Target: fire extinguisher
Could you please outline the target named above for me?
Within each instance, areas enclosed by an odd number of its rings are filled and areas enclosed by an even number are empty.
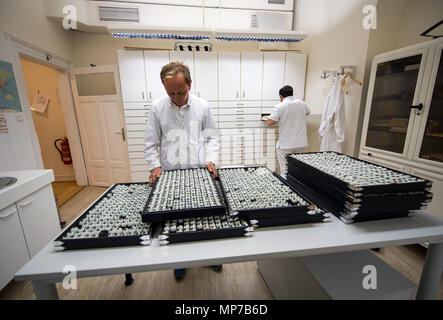
[[[72,164],[72,160],[69,145],[68,140],[66,137],[63,139],[58,139],[54,141],[54,144],[56,148],[59,152],[61,156],[61,158],[65,165],[67,165]],[[58,141],[62,141],[61,144],[61,151],[59,148],[57,144]]]

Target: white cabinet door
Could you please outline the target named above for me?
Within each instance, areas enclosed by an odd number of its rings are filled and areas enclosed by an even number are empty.
[[[17,209],[15,204],[0,211],[0,290],[13,279],[14,274],[28,261],[30,257],[26,244]]]
[[[147,97],[149,101],[157,99],[166,94],[166,92],[160,78],[160,73],[163,66],[169,63],[169,51],[159,51],[155,50],[150,51],[146,50],[144,52],[144,61],[146,74],[147,92]]]
[[[284,85],[285,59],[285,52],[264,52],[263,69],[263,91],[262,100],[279,100],[279,91]]]
[[[55,237],[60,231],[60,224],[54,197],[51,185],[47,185],[47,186],[33,193],[17,202],[17,206],[24,233],[26,236],[26,241],[31,258]]]
[[[218,100],[218,83],[217,60],[217,52],[195,52],[195,89],[198,96],[206,100],[213,101]]]
[[[143,54],[143,50],[118,50],[118,58],[123,101],[128,102],[146,101],[147,99],[145,74]]]
[[[240,89],[241,91],[240,82],[240,52],[219,52],[218,57],[218,65],[219,71],[218,75],[219,91],[219,99],[224,101],[229,100],[238,100],[240,97]]]
[[[191,76],[191,79],[193,82],[191,86],[191,93],[196,94],[195,85],[195,81],[194,83],[195,77],[194,56],[193,52],[185,51],[187,52],[181,51],[171,51],[170,54],[170,61],[178,61],[184,63],[189,68]]]
[[[263,53],[257,52],[245,52],[241,54],[241,100],[259,100],[261,99],[263,79]]]
[[[294,97],[298,99],[304,100],[305,82],[306,68],[307,58],[307,54],[303,53],[291,52],[287,52],[286,55],[285,74],[284,85],[289,85],[293,87],[294,91]]]

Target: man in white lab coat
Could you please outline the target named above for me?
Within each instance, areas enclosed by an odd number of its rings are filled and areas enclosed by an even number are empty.
[[[305,152],[308,145],[307,134],[307,117],[310,113],[310,110],[304,101],[293,97],[293,88],[290,86],[285,86],[280,89],[279,94],[281,103],[275,106],[273,111],[267,119],[268,125],[272,126],[279,123],[279,137],[276,148],[277,150],[277,156],[280,168],[280,175],[286,179],[287,175],[287,164],[286,155],[296,153]]]
[[[149,183],[154,183],[161,175],[163,170],[183,169],[205,167],[217,178],[217,172],[214,164],[218,156],[219,148],[219,136],[207,101],[190,93],[192,80],[187,66],[179,62],[171,62],[162,68],[160,77],[167,94],[153,102],[147,123],[145,141],[145,157],[150,167]],[[182,280],[186,269],[177,269],[173,271],[177,280]],[[221,266],[212,266],[217,271],[221,270]]]

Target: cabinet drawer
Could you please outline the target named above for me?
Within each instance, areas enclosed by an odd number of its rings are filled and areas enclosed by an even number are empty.
[[[15,204],[0,210],[0,290],[8,283],[12,280],[14,275],[30,258],[20,221],[17,208]]]
[[[261,113],[265,113],[270,114],[274,111],[275,107],[262,107],[261,112]]]
[[[128,145],[128,151],[131,152],[144,152],[144,145]]]
[[[144,152],[129,152],[129,158],[132,159],[144,159]]]
[[[60,223],[53,193],[51,185],[49,185],[31,194],[27,197],[17,202],[17,206],[20,218],[31,258],[55,237],[60,231]]]
[[[260,117],[261,118],[259,114],[253,115],[255,114],[239,114],[237,115],[220,115],[219,117],[219,121],[222,122],[233,122],[233,121],[237,122],[252,121],[260,121]]]
[[[148,110],[124,110],[125,117],[148,117],[150,111]]]
[[[260,101],[219,101],[219,107],[220,109],[229,108],[237,108],[235,109],[242,108],[260,108],[262,104],[262,102]]]
[[[227,115],[242,114],[240,115],[247,114],[261,114],[261,109],[260,107],[242,108],[230,108],[224,107],[226,108],[220,108],[219,111],[219,115]]]
[[[264,100],[261,105],[265,108],[270,107],[274,108],[277,105],[281,103],[279,100]]]
[[[144,137],[142,138],[129,138],[128,136],[128,144],[129,146],[134,145],[144,145]]]
[[[127,124],[126,126],[127,132],[134,131],[146,131],[146,124]]]
[[[269,141],[269,143],[275,142],[277,140],[275,136],[269,135],[255,135],[255,136],[250,134],[240,135],[222,134],[224,135],[220,135],[220,143],[242,143],[243,141],[247,142],[252,141],[250,142],[256,145],[266,144],[266,141]]]
[[[144,172],[131,172],[132,183],[133,182],[144,182],[148,181],[149,173],[148,171]]]
[[[146,124],[148,118],[146,117],[125,117],[125,120],[126,124]]]
[[[149,165],[145,164],[146,165],[131,165],[130,167],[130,171],[133,172],[148,172],[149,170]]]
[[[144,140],[145,136],[145,130],[143,131],[129,131],[127,127],[127,131],[126,134],[128,138],[128,139],[133,138],[143,138]]]
[[[130,165],[148,165],[148,162],[144,159],[130,159]]]
[[[260,127],[261,123],[261,121],[236,121],[234,122],[219,122],[219,128],[223,129],[226,128],[255,128]]]
[[[151,106],[151,103],[141,102],[124,102],[123,105],[125,110],[149,110]]]

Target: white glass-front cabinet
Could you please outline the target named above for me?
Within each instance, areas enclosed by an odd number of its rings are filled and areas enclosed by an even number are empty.
[[[360,153],[360,158],[387,166],[432,180],[434,197],[429,209],[431,213],[443,217],[443,153],[443,38],[427,42],[376,56],[373,61],[364,121]]]

